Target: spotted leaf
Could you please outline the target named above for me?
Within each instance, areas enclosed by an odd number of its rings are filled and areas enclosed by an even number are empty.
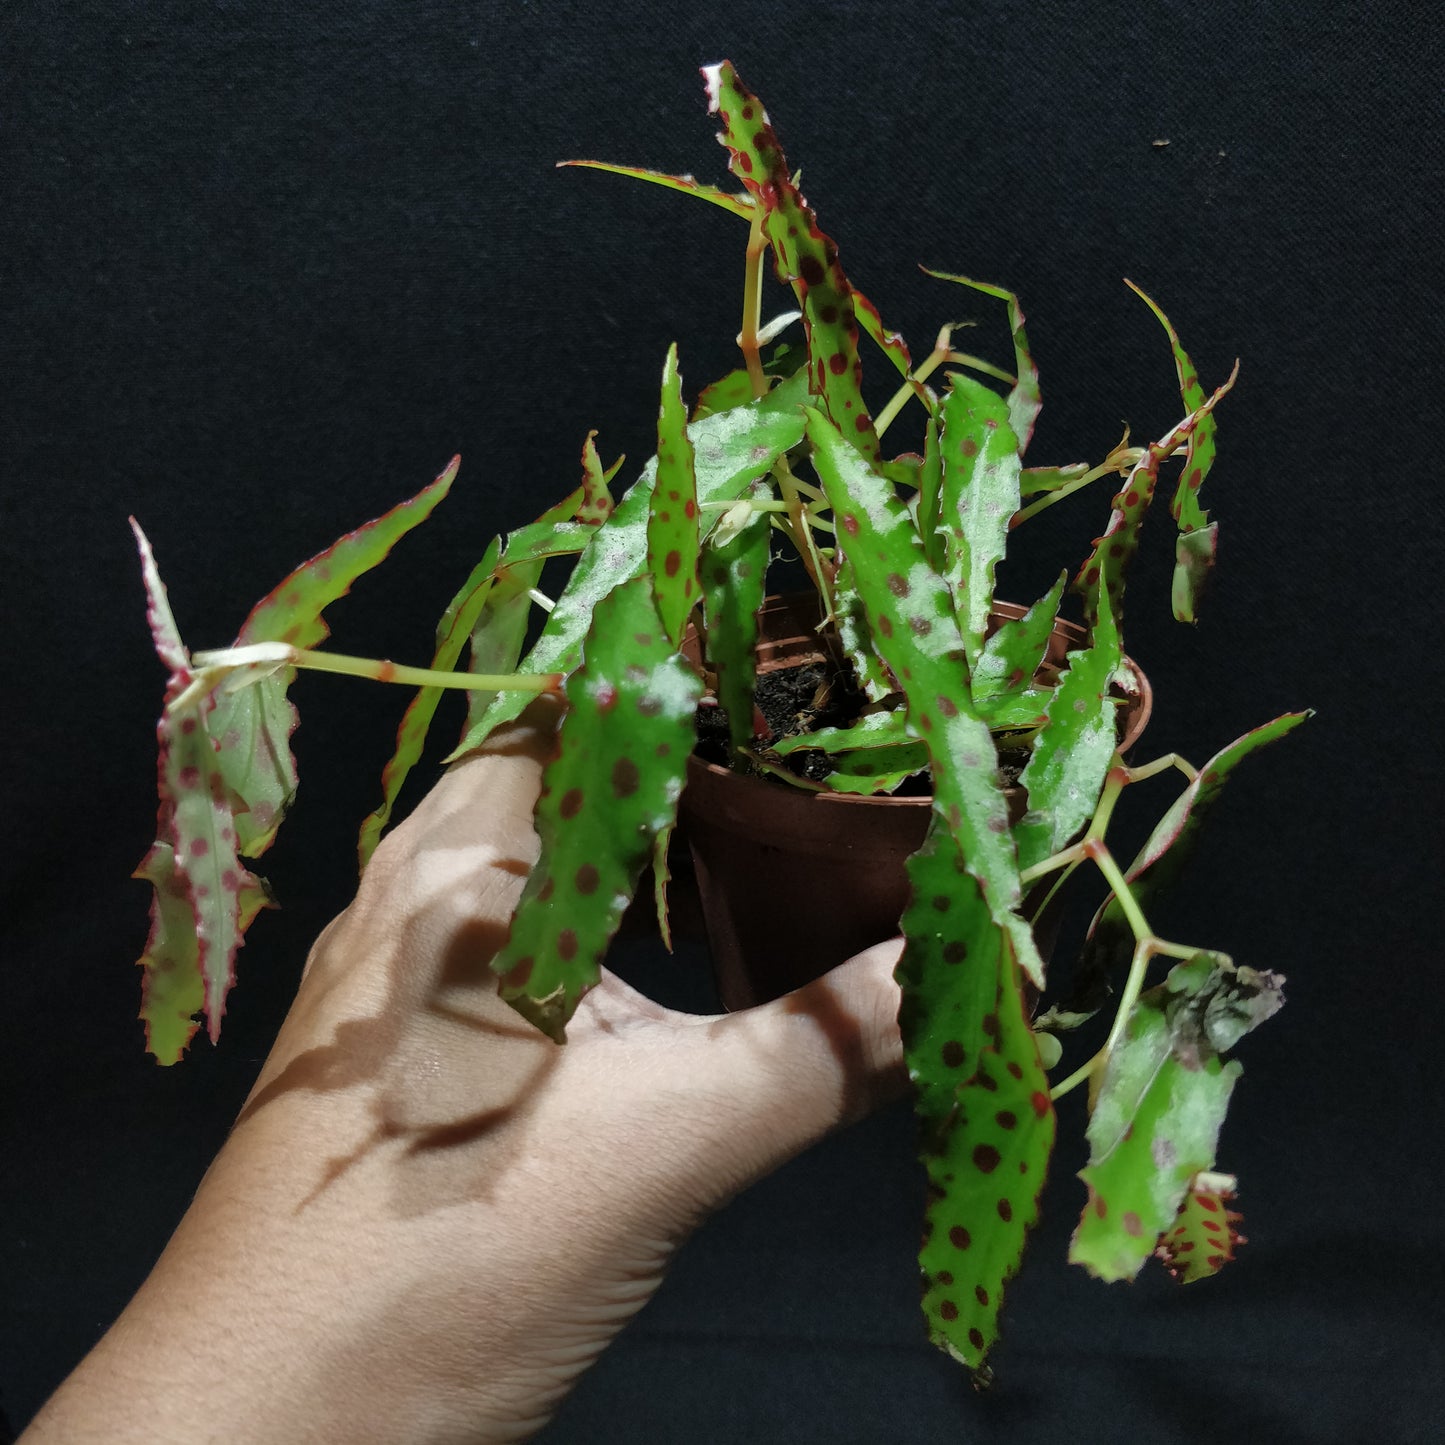
[[[941,569],[944,563],[946,536],[940,525],[940,509],[943,473],[943,465],[938,418],[936,412],[928,418],[925,436],[925,450],[919,477],[919,489],[916,504],[916,521],[928,559],[935,568]]]
[[[924,267],[926,273],[937,278],[955,282],[1006,302],[1015,358],[1016,379],[1008,396],[1009,420],[1018,442],[1017,451],[1020,457],[1028,447],[1042,404],[1038,370],[1032,358],[1024,325],[1025,317],[1016,294],[1001,287]]]
[[[1179,527],[1172,595],[1175,615],[1180,621],[1195,622],[1197,602],[1214,562],[1217,545],[1217,523],[1210,523],[1198,500],[1199,491],[1215,459],[1217,425],[1212,414],[1207,411],[1186,441],[1185,460],[1169,510]],[[1144,300],[1166,331],[1172,348],[1183,403],[1187,411],[1194,414],[1204,406],[1206,397],[1193,364],[1175,329],[1161,308],[1143,290],[1126,279],[1125,284]]]
[[[1213,1168],[1218,1136],[1240,1065],[1220,1060],[1220,1052],[1277,1009],[1281,1001],[1279,976],[1238,969],[1225,957],[1202,952],[1172,969],[1165,983],[1143,993],[1130,1014],[1123,1036],[1112,1050],[1087,1131],[1091,1161],[1080,1174],[1090,1193],[1071,1245],[1070,1259],[1104,1280],[1132,1279],[1175,1220],[1193,1177]]]
[[[1031,867],[1068,846],[1093,816],[1117,746],[1117,711],[1109,689],[1121,659],[1119,634],[1110,609],[1110,594],[1102,589],[1090,647],[1068,653],[1068,664],[1046,708],[1044,724],[1034,741],[1029,761],[1019,781],[1028,793],[1028,811],[1014,830],[1021,870]]]
[[[946,539],[942,570],[956,600],[970,674],[976,668],[982,653],[993,604],[995,568],[1005,554],[1010,519],[1020,506],[1018,441],[1009,423],[1006,403],[986,385],[959,372],[950,375],[951,388],[940,405],[942,476],[938,524]]]
[[[866,606],[873,644],[903,689],[908,704],[908,727],[928,745],[936,807],[957,842],[967,872],[981,884],[994,922],[1007,933],[1026,973],[1042,987],[1043,967],[1028,923],[1020,916],[1021,886],[1006,801],[997,777],[997,754],[990,732],[973,707],[967,681],[965,648],[948,585],[929,567],[916,526],[892,487],[826,417],[810,412],[806,426],[815,448],[814,465],[837,521],[839,542],[848,557],[858,595]]]
[[[1110,589],[1116,623],[1123,624],[1122,598],[1126,573],[1138,546],[1139,533],[1154,496],[1160,464],[1180,446],[1185,444],[1233,386],[1238,370],[1237,366],[1226,382],[1158,441],[1150,444],[1129,474],[1121,491],[1115,496],[1109,524],[1074,582],[1074,590],[1083,597],[1086,618],[1092,625],[1097,609],[1097,598],[1101,582]]]
[[[936,1121],[925,1117],[920,1149],[930,1185],[923,1244],[920,1253],[924,1309],[933,1341],[987,1380],[985,1357],[998,1336],[999,1309],[1006,1284],[1017,1271],[1028,1231],[1038,1219],[1038,1201],[1052,1149],[1056,1125],[1047,1080],[1025,1012],[1021,971],[1009,956],[1006,939],[1001,971],[988,967],[988,959],[971,960],[961,968],[979,967],[996,982],[994,1011],[981,1019],[990,1044],[984,1047],[970,1079],[958,1088],[950,1110]]]
[[[996,695],[1022,691],[1028,687],[1044,662],[1067,578],[1064,572],[1051,590],[1020,617],[1006,620],[987,637],[971,679],[972,691],[977,702]]]
[[[522,1014],[560,1043],[577,1001],[597,980],[603,956],[654,848],[654,840],[672,825],[694,737],[693,718],[702,683],[671,645],[659,617],[649,577],[637,577],[620,585],[597,603],[583,647],[583,664],[566,679],[568,710],[558,736],[558,754],[546,768],[535,818],[542,854],[524,889],[507,942],[491,965],[501,975],[501,994]]]
[[[1154,1254],[1179,1283],[1190,1283],[1214,1274],[1235,1257],[1235,1249],[1248,1241],[1237,1229],[1243,1217],[1227,1206],[1234,1196],[1231,1177],[1212,1174],[1196,1177],[1186,1194],[1173,1226],[1160,1239]],[[1222,1181],[1230,1183],[1230,1188],[1209,1187],[1203,1181]]]
[[[769,543],[769,520],[766,512],[750,512],[747,519],[723,540],[720,528],[704,548],[700,569],[702,585],[707,659],[717,677],[717,697],[728,716],[731,745],[736,751],[751,739],[758,625],[757,614],[763,602]],[[748,493],[759,501],[771,494],[766,482],[757,482]]]
[[[730,62],[704,68],[711,113],[719,114],[725,128],[719,138],[731,154],[730,168],[764,211],[764,229],[774,255],[778,279],[793,286],[804,316],[810,365],[809,385],[834,421],[868,457],[879,457],[879,442],[862,397],[857,308],[852,289],[839,262],[836,244],[824,233],[789,172],[786,159],[761,103],[743,86]]]
[[[694,453],[687,431],[687,417],[677,365],[677,349],[675,343],[669,350],[664,368],[658,426],[658,470],[647,526],[647,563],[662,624],[675,649],[680,645],[687,619],[698,599],[698,564],[700,552],[700,533]]]
[[[920,741],[899,746],[842,753],[835,758],[834,769],[825,778],[825,784],[835,792],[858,794],[890,794],[914,775],[926,771],[928,764],[927,748]]]
[[[577,665],[595,604],[620,582],[642,574],[646,566],[648,522],[657,478],[657,458],[653,458],[604,523],[598,526],[524,663],[526,672],[568,672]],[[784,382],[759,401],[702,418],[686,429],[694,451],[698,504],[736,499],[803,436],[801,405],[806,398],[806,383],[801,377]],[[528,703],[525,694],[510,693],[499,696],[471,726],[452,758],[480,746],[493,729],[518,716]]]
[[[911,356],[906,341],[900,333],[888,329],[883,322],[877,307],[866,297],[855,289],[852,294],[857,322],[865,333],[875,342],[902,375],[907,379],[912,367]]]
[[[614,505],[608,485],[624,463],[625,457],[621,456],[608,468],[604,469],[595,445],[596,429],[586,436],[582,454],[582,497],[575,511],[576,520],[587,525],[598,525],[610,515]]]
[[[891,749],[905,746],[917,740],[908,727],[905,709],[867,714],[848,727],[828,727],[778,740],[770,746],[778,754],[783,757],[802,750],[817,750],[832,754],[864,749]]]

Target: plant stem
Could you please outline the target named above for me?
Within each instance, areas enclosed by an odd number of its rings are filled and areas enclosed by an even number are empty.
[[[759,336],[762,296],[763,259],[767,244],[763,229],[763,206],[757,205],[752,213],[746,252],[742,320],[738,340],[755,398],[762,398],[769,389],[761,360]]]
[[[874,420],[875,433],[881,438],[910,398],[918,394],[918,387],[936,368],[950,357],[951,326],[945,326],[940,330],[933,351],[905,380]]]

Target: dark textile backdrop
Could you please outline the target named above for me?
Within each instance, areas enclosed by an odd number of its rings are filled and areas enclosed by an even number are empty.
[[[921,1196],[904,1108],[832,1141],[730,1207],[687,1248],[665,1288],[572,1399],[545,1438],[559,1442],[1328,1441],[1436,1439],[1445,1398],[1436,935],[1426,933],[1427,894],[1439,870],[1438,678],[1426,654],[1427,564],[1439,566],[1441,27],[1431,6],[1285,3],[739,3],[715,7],[441,0],[294,4],[11,0],[0,23],[5,109],[0,219],[5,757],[0,1398],[18,1427],[119,1311],[166,1240],[259,1066],[314,936],[354,884],[353,843],[405,696],[336,678],[301,680],[301,799],[265,869],[286,905],[253,928],[220,1043],[165,1071],[145,1058],[135,1012],[148,891],[128,876],[153,835],[153,725],[163,678],[148,643],[127,512],[147,527],[189,644],[223,645],[258,595],[335,536],[419,489],[459,450],[462,476],[441,513],[331,612],[337,649],[424,661],[436,616],[493,533],[527,521],[574,482],[583,434],[599,426],[605,454],[648,455],[662,356],[674,339],[692,387],[732,365],[742,235],[724,214],[650,187],[551,165],[576,154],[724,178],[696,67],[728,55],[763,99],[850,274],[924,355],[940,321],[980,316],[973,349],[1005,352],[1001,315],[916,271],[916,261],[1005,283],[1022,293],[1045,393],[1036,460],[1097,459],[1129,424],[1158,436],[1178,412],[1163,334],[1119,279],[1128,274],[1166,306],[1209,385],[1242,358],[1206,500],[1223,526],[1218,582],[1195,631],[1167,618],[1162,528],[1144,564],[1127,638],[1159,693],[1147,749],[1203,757],[1258,721],[1309,704],[1319,716],[1234,782],[1167,926],[1289,975],[1289,1008],[1239,1050],[1246,1067],[1220,1161],[1240,1175],[1249,1246],[1221,1277],[1181,1292],[1152,1269],[1133,1287],[1104,1288],[1062,1262],[1079,1195],[1073,1146],[1007,1310],[995,1392],[983,1399],[924,1340],[911,1265]],[[1098,496],[1066,508],[1035,571],[1008,574],[1012,595],[1036,597],[1103,520]],[[640,963],[673,997],[708,1002],[697,953]]]

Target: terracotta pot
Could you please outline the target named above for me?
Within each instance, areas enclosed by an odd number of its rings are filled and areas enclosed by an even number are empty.
[[[790,991],[863,949],[895,935],[910,894],[904,862],[924,841],[932,805],[930,797],[869,797],[813,792],[731,772],[692,756],[682,803],[682,820],[694,864],[719,993],[726,1008],[741,1009]],[[812,594],[767,599],[760,613],[759,672],[823,660],[831,644],[816,633],[817,603]],[[1131,747],[1146,725],[1153,701],[1148,679],[1127,659],[1138,689],[1126,697],[1121,746]],[[1083,629],[1066,621],[1055,624],[1042,675],[1062,665],[1066,651],[1087,641]],[[1035,923],[1041,951],[1052,946],[1057,917]],[[1022,816],[1026,801],[1023,789],[1012,787],[1006,791],[1013,821]],[[1000,602],[995,608],[996,623],[1022,615],[1025,608]],[[1032,900],[1038,907],[1046,890],[1038,889]]]

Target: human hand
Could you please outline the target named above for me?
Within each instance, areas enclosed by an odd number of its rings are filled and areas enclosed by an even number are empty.
[[[500,1001],[490,967],[538,848],[531,815],[555,729],[555,710],[541,702],[479,753],[456,765],[375,853],[355,901],[317,940],[295,1002],[244,1110],[157,1267],[118,1322],[36,1419],[25,1439],[39,1441],[515,1441],[536,1433],[580,1374],[656,1289],[673,1251],[711,1210],[836,1127],[904,1089],[892,969],[899,945],[878,945],[792,996],[722,1018],[681,1015],[651,1002],[609,973],[582,1001],[559,1047]]]

